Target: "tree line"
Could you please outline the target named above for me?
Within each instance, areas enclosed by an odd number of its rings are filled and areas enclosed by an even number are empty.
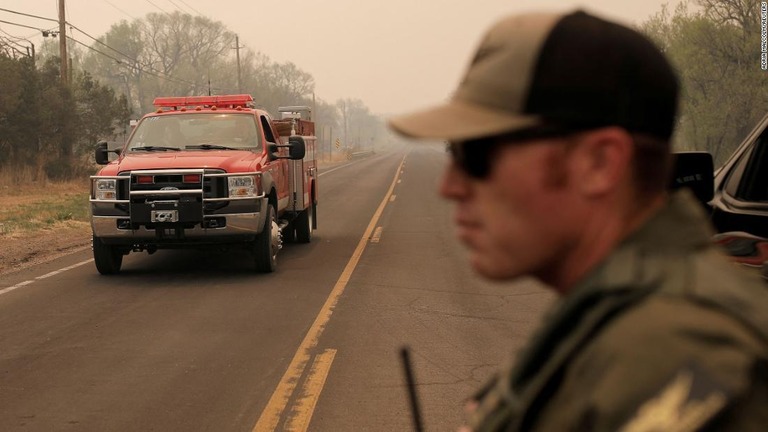
[[[11,179],[16,182],[27,181],[64,180],[90,173],[90,166],[81,156],[86,152],[90,152],[97,139],[104,137],[113,137],[119,124],[128,121],[130,114],[128,102],[124,96],[116,94],[112,88],[101,84],[87,72],[74,73],[72,86],[62,84],[58,58],[49,58],[38,68],[31,58],[14,58],[0,55],[0,74],[3,90],[0,94],[0,171],[4,173],[12,172]]]
[[[329,103],[316,96],[314,77],[291,62],[279,63],[245,46],[236,46],[237,37],[221,23],[207,18],[176,12],[172,14],[151,13],[143,18],[116,23],[103,35],[88,45],[72,39],[69,44],[71,73],[69,86],[59,80],[60,61],[57,41],[45,40],[36,59],[18,55],[16,51],[4,50],[0,40],[0,79],[4,90],[0,95],[0,171],[16,173],[16,178],[27,180],[65,179],[80,177],[93,170],[91,155],[96,142],[102,140],[121,143],[130,131],[128,122],[154,109],[152,103],[155,97],[245,93],[253,94],[258,106],[276,115],[278,106],[305,105],[313,107],[322,152],[342,151],[331,146],[338,140],[345,149],[372,147],[375,140],[386,135],[382,119],[373,113],[360,99],[348,98]]]
[[[705,150],[711,152],[717,165],[722,164],[768,111],[768,71],[762,70],[760,62],[761,40],[760,12],[761,2],[757,0],[697,0],[680,2],[672,11],[666,6],[641,25],[641,29],[653,39],[669,57],[680,75],[682,92],[678,130],[675,140],[676,148],[683,150]]]

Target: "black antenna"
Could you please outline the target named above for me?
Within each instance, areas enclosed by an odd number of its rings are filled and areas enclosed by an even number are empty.
[[[403,346],[400,351],[402,362],[403,364],[406,381],[411,407],[414,424],[414,430],[417,432],[422,432],[423,428],[419,404],[415,386],[415,381],[410,359],[409,347]]]

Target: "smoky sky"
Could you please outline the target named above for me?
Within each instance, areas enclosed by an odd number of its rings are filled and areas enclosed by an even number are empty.
[[[502,16],[512,13],[540,10],[565,11],[579,8],[629,24],[638,24],[660,11],[663,4],[668,3],[672,9],[677,0],[584,0],[580,1],[560,0],[478,0],[471,2],[464,0],[283,0],[278,2],[261,0],[130,0],[66,0],[66,20],[93,37],[99,37],[120,20],[132,21],[149,13],[172,13],[176,11],[203,16],[222,23],[239,36],[241,44],[278,62],[291,62],[314,77],[316,97],[332,103],[339,98],[360,98],[372,111],[381,114],[399,113],[438,103],[448,98],[460,79],[469,58],[485,29]],[[58,20],[58,0],[0,0],[0,8],[51,19]],[[40,29],[57,28],[57,23],[0,10],[0,19]],[[0,36],[27,39],[36,44],[42,43],[40,32],[29,28],[0,23]],[[75,31],[72,35],[84,43],[94,43],[86,36]]]

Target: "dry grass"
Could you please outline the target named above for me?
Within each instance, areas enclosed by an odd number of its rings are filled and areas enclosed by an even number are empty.
[[[62,255],[87,247],[90,240],[90,214],[88,202],[88,179],[66,182],[34,182],[30,173],[17,173],[12,178],[8,173],[0,172],[0,242],[3,246],[0,250],[0,275],[32,265],[50,260]]]
[[[89,221],[88,190],[88,179],[65,182],[55,182],[47,181],[37,182],[30,179],[34,177],[27,172],[16,173],[12,176],[4,171],[0,176],[0,236],[13,235],[49,228],[58,223],[65,222],[85,222]]]

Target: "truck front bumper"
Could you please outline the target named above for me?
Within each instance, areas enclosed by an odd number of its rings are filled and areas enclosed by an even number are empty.
[[[260,173],[256,172],[236,174],[241,177],[252,177],[251,190],[242,196],[227,197],[227,177],[236,175],[199,169],[178,170],[142,170],[119,176],[92,176],[91,207],[91,222],[93,234],[107,244],[126,246],[164,248],[250,242],[264,229],[267,215],[268,201],[260,186]],[[99,180],[116,192],[106,199],[97,196]],[[179,179],[192,179],[188,183]]]
[[[190,242],[223,242],[229,239],[236,243],[241,239],[251,239],[261,232],[264,226],[266,216],[264,211],[252,213],[226,214],[209,217],[202,223],[187,228],[182,224],[158,224],[153,227],[143,226],[132,228],[129,219],[123,216],[92,216],[92,228],[94,236],[101,238],[106,243],[111,244],[153,243],[165,241],[171,243],[178,238],[178,230],[183,230],[183,239]],[[158,231],[167,234],[158,238]]]

